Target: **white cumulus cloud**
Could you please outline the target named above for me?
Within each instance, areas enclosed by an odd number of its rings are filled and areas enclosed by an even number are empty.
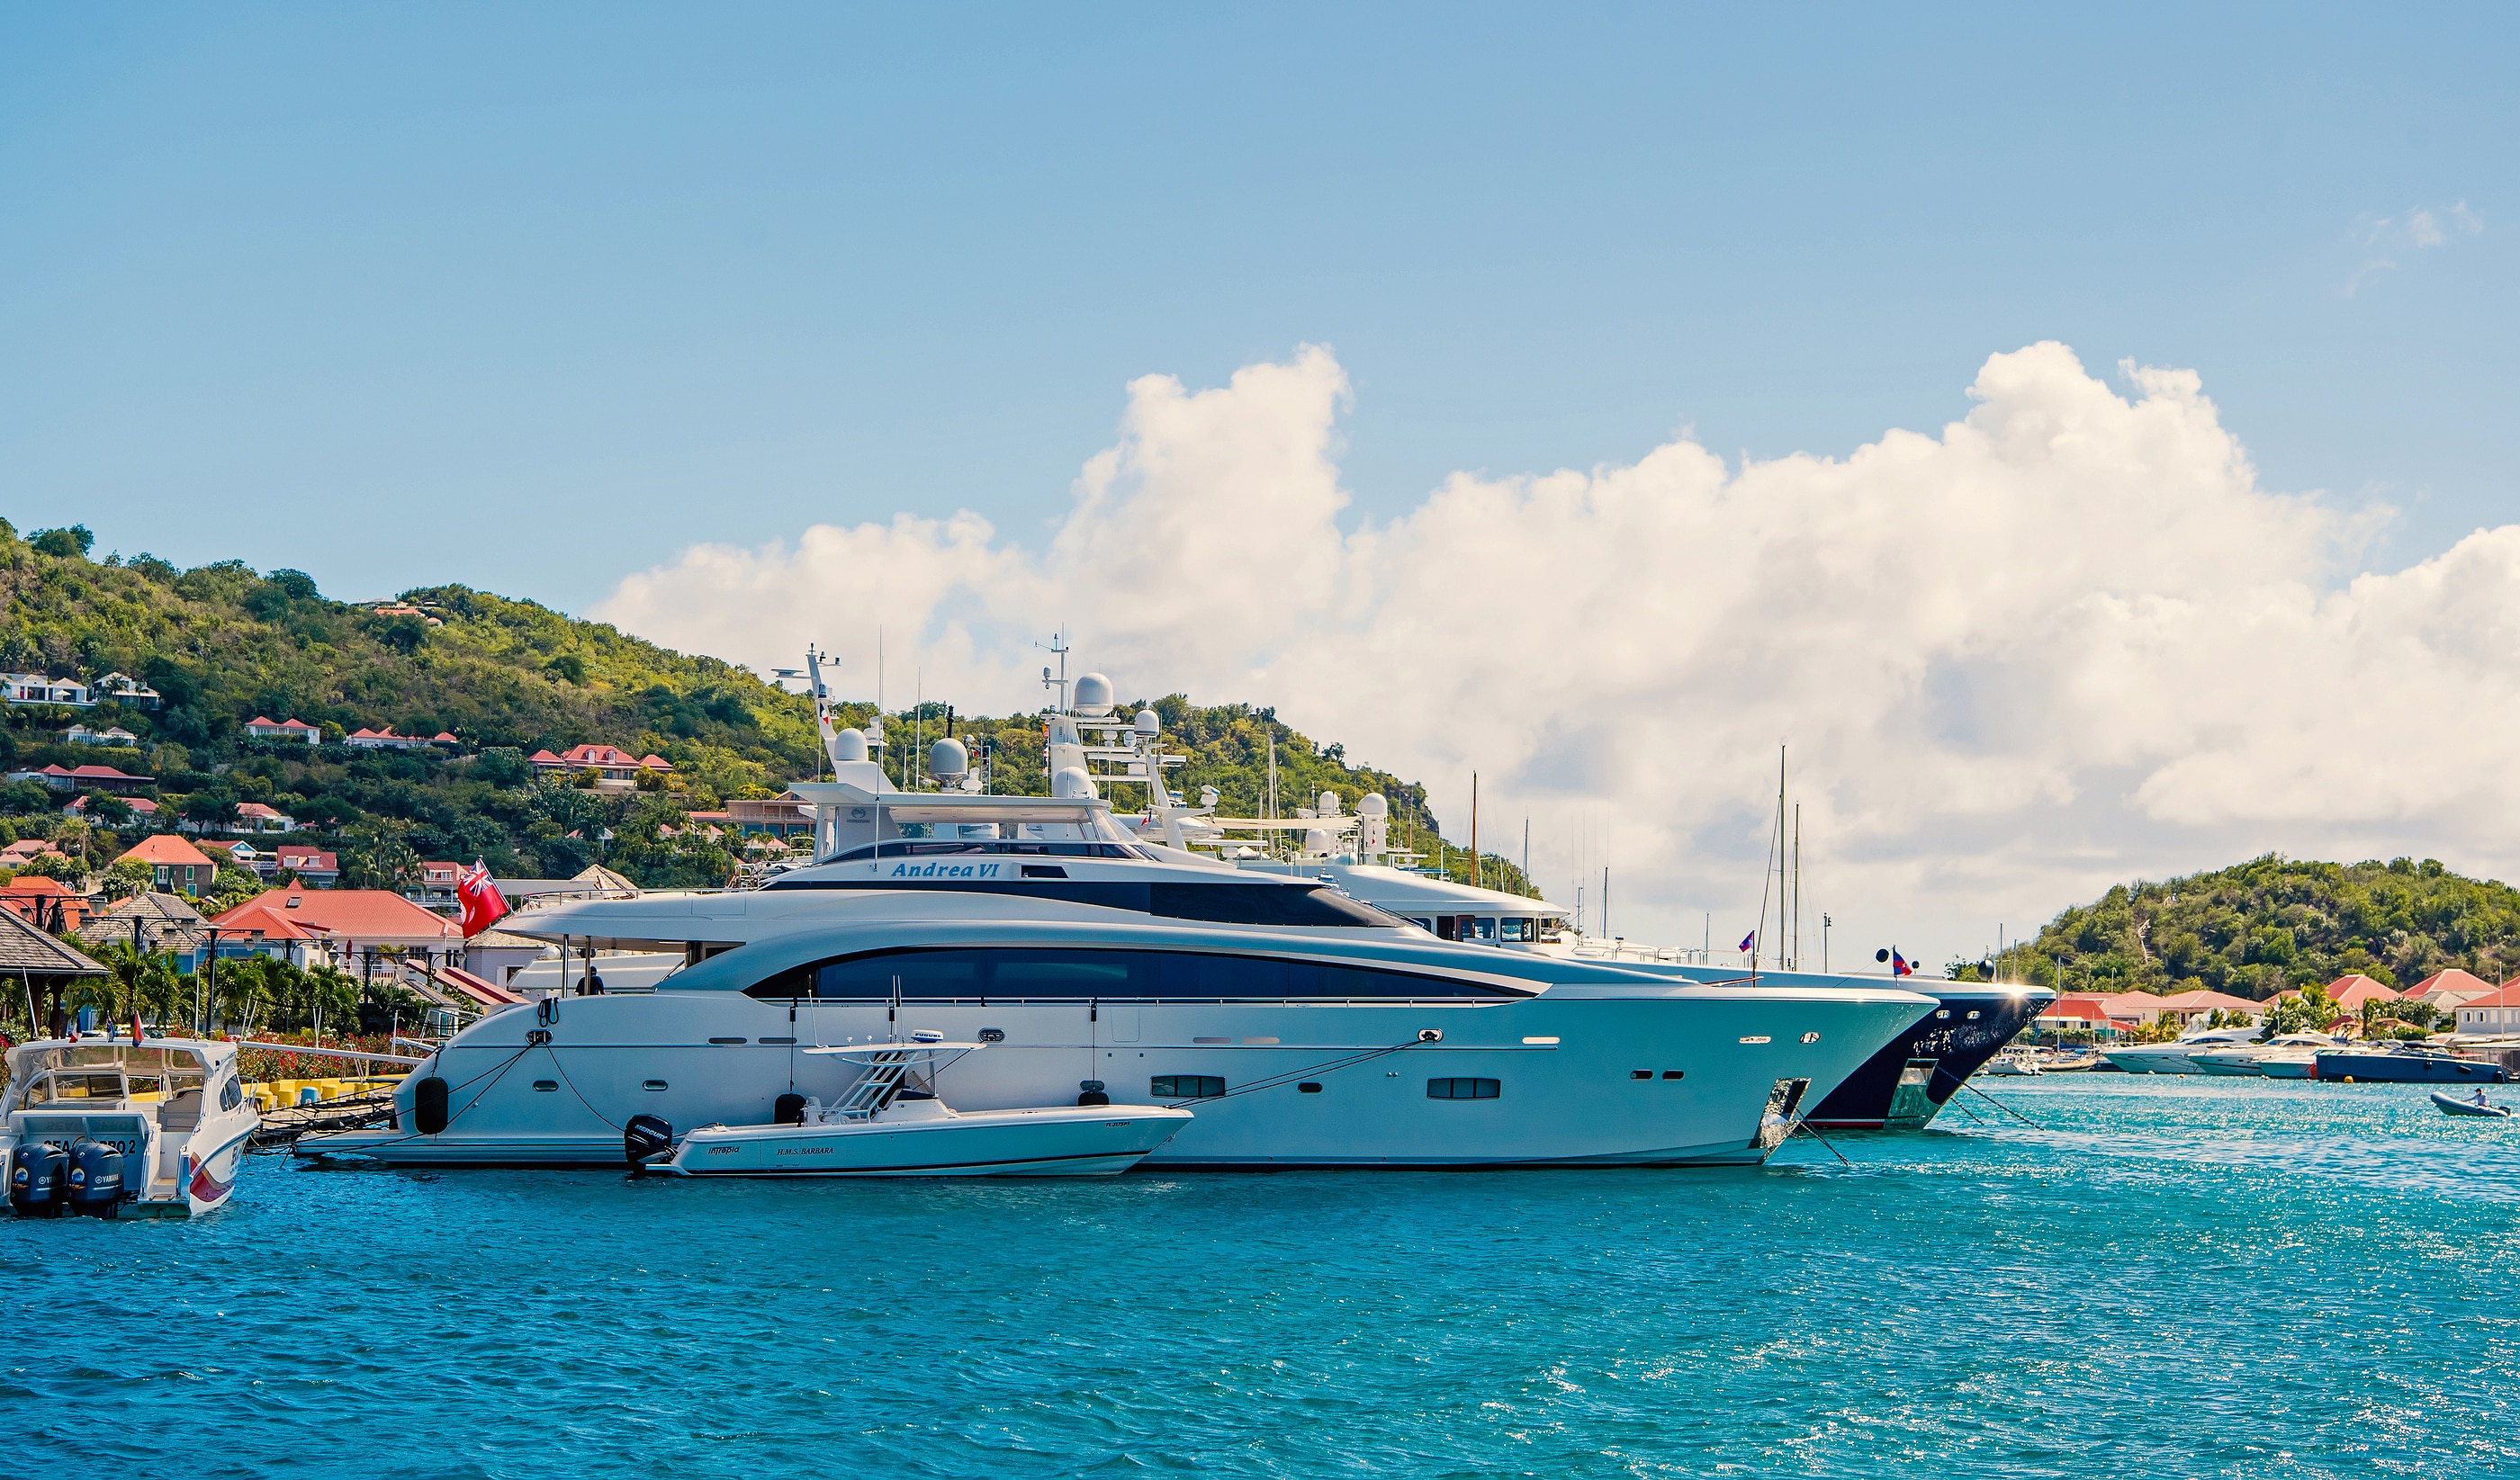
[[[2356,573],[2356,559],[2387,509],[2348,511],[2266,490],[2193,372],[2122,366],[2116,389],[2052,341],[1988,359],[1965,416],[1932,434],[1895,429],[1841,460],[1800,455],[1735,466],[1684,438],[1630,464],[1497,479],[1459,473],[1389,522],[1347,517],[1336,458],[1349,382],[1332,353],[1315,346],[1196,392],[1159,375],[1132,382],[1116,443],[1088,463],[1046,548],[1019,546],[971,514],[911,513],[753,550],[705,545],[624,582],[597,615],[666,643],[768,667],[820,639],[846,658],[845,693],[872,693],[877,626],[886,629],[889,700],[905,701],[914,663],[928,695],[1000,711],[1038,703],[1036,639],[1065,623],[1086,665],[1109,671],[1124,694],[1262,702],[1316,739],[1425,783],[1459,833],[1473,767],[1481,773],[1483,841],[1533,830],[1533,871],[1554,899],[1571,897],[1579,849],[1613,866],[1617,931],[1639,939],[1739,938],[1757,909],[1779,742],[1790,743],[1804,836],[1806,958],[1827,909],[1837,962],[1894,941],[1930,959],[1978,949],[2117,880],[2215,865],[2274,848],[2299,856],[2436,855],[2463,869],[2506,870],[2520,777],[2500,761],[2520,701],[2520,526],[2485,531],[2406,571]]]

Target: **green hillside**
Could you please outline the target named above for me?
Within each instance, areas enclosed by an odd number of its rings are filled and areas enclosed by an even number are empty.
[[[0,668],[91,680],[117,671],[143,678],[163,696],[160,708],[10,706],[0,750],[9,770],[106,763],[157,777],[161,828],[181,817],[226,817],[237,801],[265,802],[305,825],[299,839],[338,849],[350,881],[380,885],[406,876],[423,858],[484,859],[501,875],[555,876],[601,861],[650,884],[721,882],[737,860],[690,834],[686,815],[814,776],[818,757],[809,703],[727,661],[685,654],[540,605],[456,586],[405,590],[399,600],[419,614],[391,614],[325,598],[306,575],[230,561],[183,570],[151,556],[95,560],[84,529],[43,530],[24,538],[0,519]],[[1346,763],[1340,745],[1317,744],[1265,710],[1239,704],[1201,707],[1177,695],[1150,701],[1166,720],[1168,746],[1192,758],[1172,780],[1189,794],[1215,785],[1229,814],[1258,809],[1265,787],[1269,740],[1276,739],[1282,807],[1335,789],[1348,809],[1369,789],[1390,798],[1395,837],[1436,838],[1422,786]],[[106,798],[92,799],[94,825],[61,820],[62,795],[25,783],[0,791],[0,832],[58,836],[66,851],[94,863],[112,857],[145,826]],[[667,789],[617,798],[536,779],[524,756],[588,741],[663,755],[677,770]],[[999,791],[1045,792],[1037,718],[956,718],[957,733],[994,747]],[[331,739],[362,727],[459,737],[454,752],[352,750],[246,736],[255,716],[318,723]],[[907,764],[914,733],[932,739],[949,715],[942,701],[888,717],[892,764]],[[68,744],[61,733],[76,722],[136,732],[138,751]],[[1519,888],[1519,871],[1491,856],[1485,881]],[[844,723],[866,725],[873,705],[844,705]]]
[[[2184,877],[2114,887],[2096,903],[2066,909],[2032,941],[2005,952],[2003,975],[2051,986],[2059,977],[2074,990],[2171,992],[2206,988],[2262,1001],[2283,990],[2357,971],[2401,988],[2446,968],[2460,967],[2497,982],[2520,969],[2520,891],[2499,882],[2462,877],[2434,860],[2339,864],[2289,861],[2269,855],[2238,866]],[[1975,964],[1955,963],[1956,973],[1977,974]]]

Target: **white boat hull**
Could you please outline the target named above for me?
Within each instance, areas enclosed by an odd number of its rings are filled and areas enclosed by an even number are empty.
[[[1796,1113],[1809,1110],[1888,1039],[1933,1007],[1906,993],[1749,993],[1681,986],[1592,997],[1564,987],[1523,1000],[1412,1003],[1178,1003],[940,1002],[907,1005],[894,1024],[884,1003],[758,1001],[736,993],[693,991],[566,999],[545,1044],[530,1042],[537,1014],[511,1010],[474,1025],[408,1078],[397,1094],[397,1129],[304,1137],[298,1153],[409,1166],[621,1166],[623,1126],[642,1113],[684,1127],[767,1125],[783,1093],[836,1100],[860,1070],[783,1043],[869,1045],[920,1028],[992,1043],[984,1063],[954,1071],[944,1088],[963,1112],[1072,1102],[1084,1081],[1104,1081],[1115,1099],[1170,1099],[1155,1080],[1212,1077],[1232,1092],[1269,1081],[1259,1092],[1194,1101],[1195,1120],[1147,1157],[1149,1168],[1759,1164],[1776,1148],[1769,1109],[1780,1084],[1803,1083]],[[430,1076],[456,1087],[443,1132],[418,1134],[412,1095]],[[1435,1079],[1495,1080],[1497,1098],[1433,1098]]]
[[[646,1170],[683,1177],[817,1177],[1094,1176],[1124,1173],[1189,1124],[1193,1116],[1187,1110],[1142,1104],[966,1112],[925,1120],[881,1119],[832,1124],[699,1128],[688,1134],[670,1158]]]
[[[2308,1080],[2315,1078],[2316,1062],[2313,1057],[2297,1058],[2272,1058],[2259,1060],[2257,1072],[2264,1077],[2275,1079]]]

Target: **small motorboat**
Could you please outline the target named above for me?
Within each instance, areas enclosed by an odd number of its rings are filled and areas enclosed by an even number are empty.
[[[864,1072],[833,1104],[800,1097],[782,1097],[770,1125],[699,1127],[676,1141],[669,1126],[656,1116],[636,1116],[625,1130],[625,1156],[640,1173],[689,1177],[914,1177],[1113,1175],[1127,1170],[1189,1125],[1192,1112],[1178,1107],[1112,1104],[1092,1085],[1074,1105],[965,1111],[949,1108],[934,1090],[937,1071],[985,1044],[941,1042],[941,1035],[922,1031],[910,1043],[799,1051],[864,1066]]]
[[[2431,1100],[2445,1115],[2492,1118],[2510,1118],[2513,1112],[2510,1108],[2478,1102],[2473,1099],[2463,1099],[2438,1092],[2430,1094]]]
[[[1989,1061],[1980,1072],[1990,1076],[2040,1076],[2046,1072],[2038,1058],[2021,1052],[2005,1052]]]
[[[195,1217],[226,1205],[258,1118],[239,1084],[236,1044],[211,1040],[87,1037],[30,1042],[6,1051],[10,1089],[0,1100],[0,1149],[7,1152],[10,1209],[21,1217],[95,1216]]]

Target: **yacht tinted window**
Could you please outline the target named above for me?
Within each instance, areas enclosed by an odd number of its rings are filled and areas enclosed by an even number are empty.
[[[1492,1099],[1501,1098],[1501,1081],[1492,1078],[1446,1077],[1427,1080],[1427,1098],[1441,1099]]]
[[[1149,1081],[1149,1095],[1156,1099],[1172,1099],[1222,1097],[1226,1091],[1226,1082],[1221,1076],[1192,1075],[1152,1076]]]
[[[989,992],[994,997],[1088,997],[1132,995],[1132,978],[1133,953],[1116,952],[1041,950],[998,952],[990,964]]]
[[[1150,913],[1159,916],[1218,922],[1300,926],[1402,926],[1406,920],[1319,885],[1292,885],[1258,883],[1154,883],[1150,889]]]
[[[836,959],[786,970],[746,990],[757,999],[888,1000],[897,977],[903,998],[984,1000],[1192,999],[1450,1000],[1526,995],[1503,988],[1408,971],[1201,952],[1030,948],[907,950]]]

